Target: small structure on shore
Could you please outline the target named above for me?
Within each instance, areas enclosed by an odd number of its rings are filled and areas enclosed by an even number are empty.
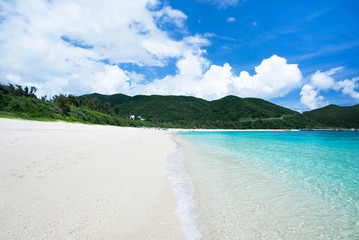
[[[136,115],[130,115],[129,119],[130,117],[130,120],[136,120]],[[138,119],[142,121],[146,120],[140,116],[142,115],[138,115],[137,118]]]

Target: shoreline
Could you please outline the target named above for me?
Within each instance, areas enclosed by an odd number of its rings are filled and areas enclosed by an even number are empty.
[[[145,129],[60,122],[43,122],[1,118],[0,123],[0,143],[2,147],[0,151],[0,229],[0,239],[92,239],[96,238],[113,239],[185,239],[179,221],[175,215],[177,204],[170,182],[163,171],[164,157],[176,151],[176,145],[172,140],[172,136],[163,131]]]
[[[338,230],[342,236],[351,236],[345,234],[357,234],[354,225],[347,224],[350,207],[355,207],[355,203],[346,209],[341,196],[356,196],[355,194],[347,195],[326,195],[328,191],[321,191],[319,196],[316,189],[327,189],[325,185],[321,185],[325,174],[321,173],[318,162],[323,166],[324,172],[330,171],[324,163],[326,158],[317,158],[311,159],[313,148],[309,147],[302,155],[301,149],[308,146],[307,133],[294,134],[293,141],[288,141],[289,145],[283,144],[274,140],[274,144],[264,145],[268,139],[260,136],[252,142],[253,138],[245,138],[245,134],[241,141],[236,142],[233,136],[227,139],[225,133],[216,136],[212,134],[178,134],[182,148],[186,172],[191,176],[195,190],[191,193],[194,200],[195,207],[192,215],[204,239],[220,239],[226,236],[230,239],[236,239],[236,235],[248,239],[268,238],[273,239],[286,239],[292,237],[308,239],[320,237],[322,233],[318,228],[323,227],[328,237],[337,236],[338,232],[333,226],[339,225]],[[338,211],[329,211],[332,202],[323,201],[322,197],[334,200],[337,196]],[[232,150],[226,152],[224,147],[231,140],[233,149],[242,146],[241,153],[234,154]],[[285,142],[286,137],[282,138],[280,134],[263,134],[267,136],[272,136]],[[325,155],[317,148],[318,142],[314,141],[313,144],[320,157]],[[303,178],[301,171],[296,171],[297,165],[307,170]],[[321,143],[325,144],[329,140],[323,132]],[[294,151],[297,155],[290,154],[295,147],[288,146],[303,146]],[[293,134],[282,132],[284,137]],[[331,186],[337,180],[327,182]],[[269,147],[258,149],[257,145]],[[339,190],[346,185],[337,185]],[[321,223],[324,217],[328,222]],[[336,176],[332,172],[327,176]],[[355,224],[356,218],[350,220]],[[259,154],[252,154],[257,150]],[[280,159],[286,159],[285,163]],[[293,162],[290,166],[287,162]],[[217,144],[218,139],[222,142]],[[332,167],[333,172],[337,171]],[[302,135],[302,139],[297,137]]]
[[[309,131],[359,131],[358,129],[310,129],[168,129],[166,130],[170,133],[187,132],[290,132]]]
[[[11,117],[3,115],[4,116],[0,116],[0,119],[22,120],[24,121],[47,122],[58,122],[74,124],[81,124],[89,126],[105,126],[125,128],[131,128],[129,129],[136,128],[145,129],[160,130],[164,130],[170,133],[181,132],[237,132],[267,132],[274,131],[272,132],[281,131],[359,131],[359,129],[351,128],[339,128],[317,129],[306,128],[302,129],[204,129],[194,128],[190,129],[178,128],[163,128],[143,126],[135,127],[126,126],[106,125],[92,123],[80,122],[69,122],[61,120],[57,120],[43,119],[45,120],[37,119],[29,119],[17,117]]]
[[[301,131],[297,129],[168,129],[169,133],[186,132],[262,132],[279,131]]]

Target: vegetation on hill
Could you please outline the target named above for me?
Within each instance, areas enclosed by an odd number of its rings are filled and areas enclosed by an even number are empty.
[[[10,85],[0,85],[0,116],[11,116],[29,119],[46,120],[60,120],[74,122],[123,126],[136,126],[190,128],[215,129],[289,129],[312,128],[359,128],[359,105],[348,107],[341,107],[333,105],[301,114],[261,99],[253,98],[241,98],[234,96],[229,96],[213,101],[208,101],[199,98],[183,96],[161,96],[157,95],[147,96],[140,95],[132,97],[121,94],[105,95],[95,93],[78,97],[71,95],[56,95],[50,101],[43,97],[39,100],[35,94],[37,89],[8,84]],[[135,116],[135,120],[129,118]]]
[[[307,118],[299,113],[274,104],[261,99],[251,98],[241,98],[233,96],[228,96],[218,100],[212,101],[208,101],[199,98],[183,96],[157,96],[159,95],[146,96],[140,95],[131,97],[121,94],[117,94],[109,96],[96,93],[78,97],[81,98],[87,98],[91,97],[105,103],[109,103],[112,107],[117,106],[119,110],[119,114],[123,116],[127,116],[134,115],[139,116],[155,124],[170,124],[176,127],[185,128],[233,129],[276,129],[307,128],[324,127],[324,125]]]
[[[359,104],[357,105],[347,107],[343,107],[335,105],[329,105],[325,107],[302,113],[303,115],[325,125],[340,128],[359,128]]]
[[[29,91],[27,87],[23,88],[18,85],[15,86],[11,85],[0,85],[0,116],[5,117],[14,117],[26,119],[51,121],[58,120],[73,122],[122,126],[145,126],[155,127],[156,125],[148,122],[136,120],[131,120],[118,115],[117,107],[110,108],[110,104],[106,103],[104,104],[91,97],[80,99],[77,97],[70,95],[67,96],[62,94],[55,96],[50,100],[46,100],[46,98],[38,99],[35,94],[37,88],[31,88]]]

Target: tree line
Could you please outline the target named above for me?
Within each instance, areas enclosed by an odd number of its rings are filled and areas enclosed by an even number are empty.
[[[15,85],[11,84],[5,85],[0,84],[0,93],[8,95],[23,97],[37,98],[37,96],[35,94],[37,90],[37,88],[33,86],[30,87],[30,90],[26,85],[24,88],[20,85]]]
[[[60,120],[72,122],[77,122],[109,125],[138,127],[143,126],[156,127],[157,125],[149,122],[136,120],[131,120],[120,115],[119,106],[112,106],[108,103],[103,103],[97,99],[92,97],[77,97],[71,94],[67,95],[63,94],[56,95],[49,99],[45,96],[44,96],[39,99],[35,94],[37,89],[34,87],[23,87],[19,85],[10,84],[6,85],[0,84],[0,116],[7,117],[17,117],[25,119],[46,120]],[[169,126],[164,124],[160,127],[167,127]]]
[[[193,97],[181,96],[161,96],[157,95],[149,96],[140,95],[132,97],[121,94],[107,95],[93,94],[77,97],[73,95],[59,94],[49,99],[45,96],[38,99],[35,93],[37,89],[33,87],[23,87],[19,85],[0,85],[0,115],[13,115],[24,118],[37,118],[76,121],[87,123],[106,124],[124,126],[138,126],[192,128],[227,129],[288,129],[341,127],[350,128],[358,128],[359,105],[348,107],[330,106],[302,114],[261,99],[249,98],[241,98],[234,96],[228,96],[218,100],[210,101]],[[132,115],[141,116],[148,121],[130,120],[127,116]]]
[[[58,94],[60,95],[55,95],[50,99],[48,100],[46,95],[41,97],[41,100],[51,102],[55,104],[62,110],[63,114],[68,115],[71,110],[71,106],[80,107],[86,107],[94,111],[97,111],[106,114],[114,116],[120,116],[119,106],[117,105],[113,107],[108,103],[103,103],[96,98],[94,98],[87,96],[80,98],[70,94],[66,95],[67,94]],[[4,95],[20,97],[25,97],[34,99],[38,99],[36,95],[37,88],[33,86],[30,87],[26,86],[24,88],[20,85],[16,84],[15,85],[11,84],[6,85],[0,84],[0,94]]]

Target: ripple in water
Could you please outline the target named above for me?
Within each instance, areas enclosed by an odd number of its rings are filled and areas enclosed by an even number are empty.
[[[186,169],[191,177],[196,189],[193,200],[196,204],[193,210],[198,216],[198,227],[203,239],[359,239],[359,133],[337,132],[235,132],[231,133],[190,133],[180,134],[175,137],[180,141],[185,158]]]

